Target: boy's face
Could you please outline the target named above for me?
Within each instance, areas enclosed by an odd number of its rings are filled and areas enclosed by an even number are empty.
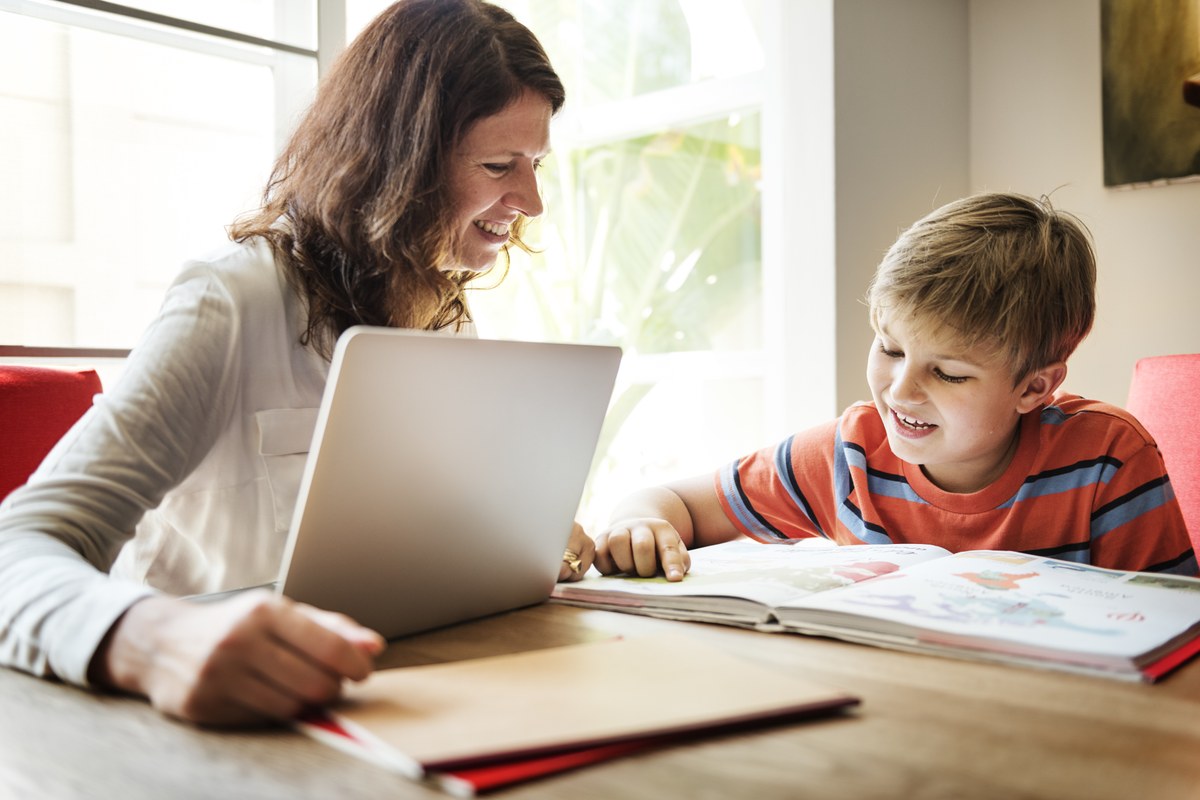
[[[964,349],[954,338],[933,332],[917,334],[911,320],[880,313],[876,335],[868,361],[867,376],[875,405],[884,423],[893,453],[907,462],[919,465],[933,482],[949,492],[974,492],[995,481],[1006,469],[1016,449],[1018,419],[1029,407],[1025,380],[1014,386],[1011,372],[1003,362],[978,348]]]

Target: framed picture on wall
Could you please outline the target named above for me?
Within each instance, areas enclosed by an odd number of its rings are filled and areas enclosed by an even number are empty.
[[[1200,0],[1101,0],[1101,40],[1104,175],[1105,186],[1149,185],[1188,180],[1200,180]]]

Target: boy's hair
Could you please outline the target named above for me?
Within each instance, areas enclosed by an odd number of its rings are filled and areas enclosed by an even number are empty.
[[[945,335],[947,326],[965,348],[982,347],[1009,365],[1015,381],[1050,363],[1065,361],[1087,334],[1094,320],[1096,267],[1086,227],[1073,215],[1054,209],[1047,198],[1038,199],[1011,193],[984,193],[952,202],[923,217],[902,233],[883,258],[867,292],[872,323],[878,330],[881,313],[903,316],[920,331]]]

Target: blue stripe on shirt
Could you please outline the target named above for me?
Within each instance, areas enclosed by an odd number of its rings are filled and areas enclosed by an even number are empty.
[[[1197,573],[1198,566],[1195,553],[1190,549],[1184,553],[1170,561],[1148,567],[1145,571],[1150,572],[1177,574],[1193,578]]]
[[[742,488],[738,471],[739,461],[734,461],[722,468],[719,473],[722,491],[738,523],[750,534],[773,539],[785,539],[790,538],[772,526],[752,508]]]
[[[857,506],[852,502],[853,484],[850,471],[853,466],[865,472],[866,468],[865,451],[856,443],[844,443],[839,429],[836,435],[834,450],[834,476],[836,496],[840,499],[837,512],[838,519],[848,530],[851,534],[864,543],[875,544],[889,544],[893,541],[880,526],[866,522]]]
[[[1071,543],[1060,545],[1051,548],[1023,550],[1028,554],[1051,558],[1082,564],[1092,564],[1090,540],[1087,542]]]
[[[1122,465],[1122,461],[1106,456],[1082,461],[1064,467],[1046,471],[1026,478],[1023,484],[1016,494],[999,507],[1008,508],[1020,502],[1038,497],[1081,489],[1098,484],[1106,484]]]
[[[809,503],[801,490],[795,475],[791,456],[793,439],[789,437],[776,448],[774,460],[776,472],[782,485],[797,509],[802,513],[817,534],[825,538],[830,538],[822,529]]]
[[[1174,494],[1168,478],[1164,476],[1147,483],[1093,511],[1091,518],[1091,537],[1093,541],[1121,526],[1129,523],[1146,513],[1158,508],[1174,499]]]
[[[903,476],[871,469],[867,469],[867,476],[869,492],[874,496],[884,496],[903,500],[915,504],[928,505],[927,501],[918,495]]]
[[[1046,425],[1056,425],[1064,423],[1069,416],[1059,406],[1051,405],[1044,407],[1040,415],[1040,423]]]
[[[1027,550],[1028,554],[1088,565],[1092,563],[1090,542],[1060,545],[1056,547],[1036,550]],[[1140,571],[1155,573],[1177,574],[1193,578],[1197,571],[1197,559],[1190,547],[1186,552],[1175,558],[1162,563],[1148,566]]]

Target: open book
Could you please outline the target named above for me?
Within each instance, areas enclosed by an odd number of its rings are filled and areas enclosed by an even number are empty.
[[[581,582],[557,585],[552,597],[571,604],[676,619],[702,621],[813,635],[911,651],[1023,664],[1152,683],[1200,650],[1200,580],[1160,574],[1116,571],[1015,552],[975,551],[954,554],[930,545],[868,545],[839,547],[816,540],[795,544],[765,544],[742,540],[691,551],[692,567],[684,581],[670,584],[663,578],[588,575]]]
[[[699,733],[744,728],[827,713],[857,704],[854,696],[742,659],[684,636],[608,640],[459,662],[383,670],[348,688],[344,700],[333,708],[312,711],[295,723],[301,730],[322,741],[414,779],[422,780],[457,795],[470,795],[670,743]],[[670,675],[670,691],[663,691],[662,675]]]

